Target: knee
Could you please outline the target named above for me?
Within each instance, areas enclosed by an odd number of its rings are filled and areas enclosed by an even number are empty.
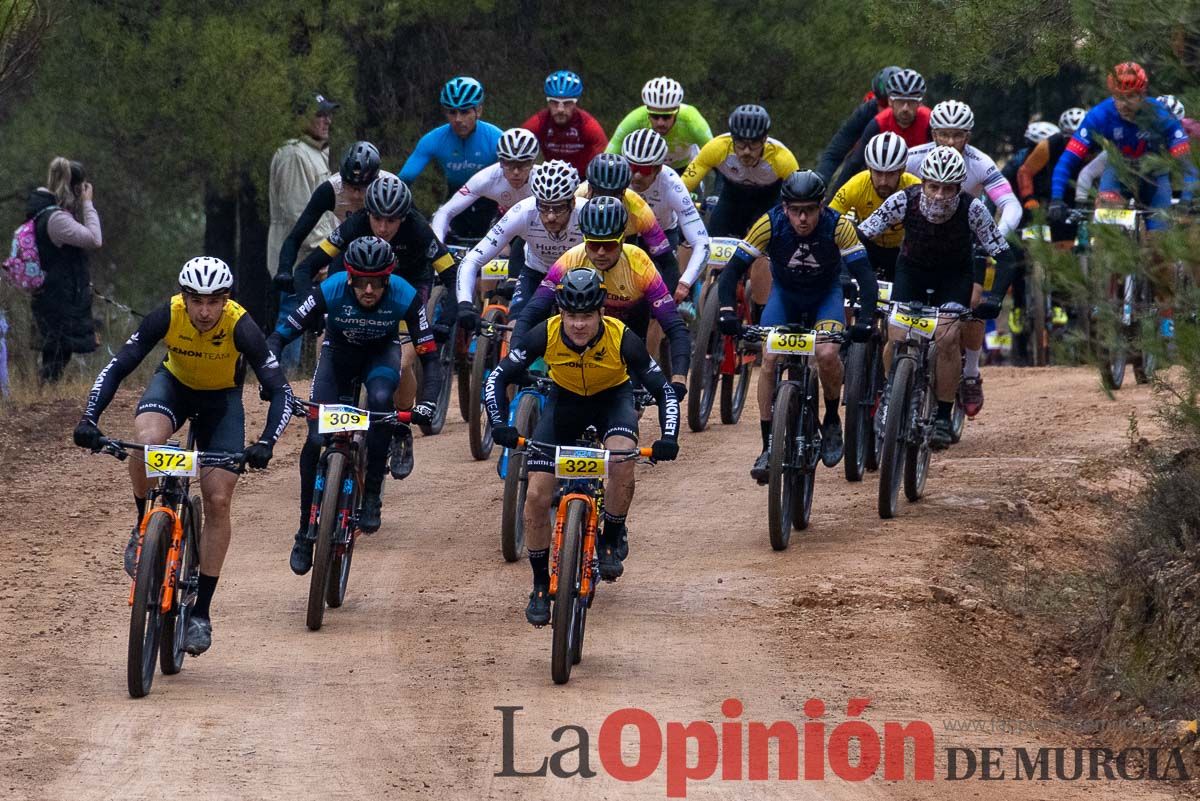
[[[389,412],[394,408],[393,399],[397,385],[392,383],[371,387],[368,391],[368,409],[373,412]]]
[[[227,515],[231,506],[232,488],[221,487],[208,489],[203,492],[204,511],[206,515],[211,517]]]
[[[818,345],[816,348],[816,358],[819,371],[823,373],[829,373],[836,372],[840,367],[840,360],[837,345]]]

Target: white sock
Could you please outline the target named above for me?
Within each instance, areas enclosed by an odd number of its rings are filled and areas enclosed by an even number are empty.
[[[979,362],[981,354],[981,349],[965,349],[965,358],[963,370],[963,375],[967,377],[980,377],[980,371]]]

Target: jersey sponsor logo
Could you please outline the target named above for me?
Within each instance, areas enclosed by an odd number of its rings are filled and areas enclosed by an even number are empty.
[[[426,252],[427,257],[432,259],[436,256],[441,245],[435,237],[430,242]]]
[[[213,336],[211,342],[213,346],[219,347],[223,345],[228,332],[224,329],[222,329]]]
[[[186,349],[176,346],[170,344],[166,344],[166,349],[177,356],[209,360],[223,360],[233,357],[235,354],[227,352],[204,352]]]
[[[466,184],[458,190],[457,194],[465,196],[472,194],[470,189]]]

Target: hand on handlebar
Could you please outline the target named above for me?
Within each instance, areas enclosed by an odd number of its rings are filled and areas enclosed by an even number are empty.
[[[73,438],[74,444],[80,447],[87,448],[94,452],[99,451],[102,445],[103,435],[97,425],[90,420],[84,419],[78,423],[73,432]]]
[[[736,336],[740,333],[741,327],[741,320],[733,309],[723,308],[719,311],[718,328],[722,334],[730,336]]]
[[[505,425],[494,428],[492,432],[494,443],[510,449],[518,447],[519,434],[518,430],[512,426]]]

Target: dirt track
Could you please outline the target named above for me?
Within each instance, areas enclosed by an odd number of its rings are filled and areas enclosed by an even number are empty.
[[[550,683],[548,629],[532,630],[521,617],[529,582],[528,563],[504,564],[499,552],[495,463],[471,462],[462,422],[417,445],[417,470],[409,480],[388,483],[382,532],[359,543],[347,602],[314,634],[303,627],[307,580],[292,576],[286,562],[296,515],[298,426],[288,431],[268,474],[244,478],[234,505],[235,537],[214,604],[214,647],[174,677],[157,677],[151,696],[134,702],[125,693],[126,580],[119,565],[131,504],[123,465],[64,446],[78,405],[40,409],[24,453],[8,429],[0,492],[0,797],[11,799],[216,798],[664,798],[665,769],[634,785],[617,781],[602,771],[595,744],[605,716],[624,707],[642,707],[660,721],[723,721],[721,702],[733,696],[744,704],[743,720],[805,722],[804,701],[823,698],[829,731],[844,718],[847,698],[872,698],[865,719],[881,732],[883,721],[927,720],[937,736],[938,775],[948,746],[1077,745],[1072,739],[948,734],[943,719],[1050,716],[1037,690],[987,673],[988,655],[964,650],[948,607],[932,602],[928,586],[947,579],[962,531],[1001,533],[1014,504],[1029,504],[1029,488],[1071,485],[1082,466],[1125,445],[1130,409],[1148,417],[1149,391],[1125,389],[1114,403],[1105,399],[1089,370],[987,370],[988,407],[955,449],[934,458],[927,498],[885,524],[874,513],[875,477],[853,487],[835,470],[819,470],[812,526],[780,554],[767,544],[765,494],[746,475],[759,443],[752,398],[741,425],[686,435],[680,462],[642,469],[631,519],[631,555],[624,578],[601,588],[583,659],[565,688]],[[1170,797],[1150,782],[846,782],[831,776],[824,782],[696,781],[688,786],[690,798],[1091,798]],[[558,725],[578,724],[590,733],[592,780],[494,777],[502,767],[502,720],[496,706],[524,706],[516,718],[516,768],[527,771],[559,747],[549,736]],[[109,433],[129,433],[131,393],[124,393],[104,421]],[[1055,537],[1054,520],[1091,515],[1088,508],[1041,510],[1035,497],[1032,512]],[[262,407],[246,393],[253,427]]]

